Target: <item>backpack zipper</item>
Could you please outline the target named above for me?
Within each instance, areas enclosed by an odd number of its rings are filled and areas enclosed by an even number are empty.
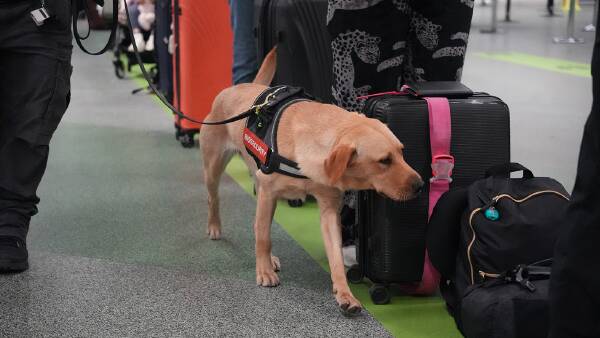
[[[522,203],[530,199],[541,195],[548,194],[554,194],[568,201],[569,201],[569,197],[557,191],[551,190],[545,190],[541,191],[535,192],[521,199],[518,199],[508,194],[501,194],[494,197],[493,196],[491,205],[495,205],[500,199],[507,198],[511,200],[516,203]],[[469,225],[473,235],[473,237],[468,247],[467,252],[468,260],[470,268],[470,274],[471,284],[474,284],[474,271],[471,254],[471,250],[474,243],[476,239],[476,234],[473,225],[473,219],[476,214],[480,212],[483,208],[480,207],[473,210],[470,214],[469,221]],[[497,278],[499,274],[490,273],[479,270],[479,275],[484,278],[488,277]]]

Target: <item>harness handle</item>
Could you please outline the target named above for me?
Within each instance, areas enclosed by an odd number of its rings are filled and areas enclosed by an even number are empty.
[[[117,27],[118,17],[118,0],[113,0],[113,13],[112,17],[113,23],[110,34],[109,39],[104,47],[100,50],[95,52],[91,52],[83,46],[82,40],[88,39],[91,29],[90,27],[87,36],[82,36],[79,34],[78,25],[77,26],[78,19],[79,9],[82,8],[87,11],[90,10],[85,0],[75,0],[72,4],[72,24],[73,34],[76,42],[80,49],[86,53],[90,55],[100,55],[105,53],[113,44],[115,39]],[[103,6],[104,4],[104,0],[97,0],[96,2]],[[88,21],[88,28],[89,26],[89,19]],[[128,22],[129,20],[129,14],[128,16]]]
[[[527,168],[519,163],[514,162],[510,162],[510,163],[498,165],[490,168],[486,170],[485,175],[487,177],[509,177],[510,173],[514,172],[523,171],[523,178],[530,179],[534,177],[532,171]]]

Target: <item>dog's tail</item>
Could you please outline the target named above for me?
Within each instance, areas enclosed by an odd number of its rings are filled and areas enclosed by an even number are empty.
[[[277,57],[276,49],[276,45],[265,57],[261,66],[253,82],[253,83],[258,84],[269,86],[271,83],[274,77],[276,69]]]

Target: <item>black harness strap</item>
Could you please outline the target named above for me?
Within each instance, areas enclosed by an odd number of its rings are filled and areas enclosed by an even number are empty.
[[[275,172],[291,177],[307,179],[307,177],[302,174],[300,169],[298,163],[282,156],[278,153],[277,146],[277,134],[279,122],[282,115],[286,108],[297,102],[314,100],[314,98],[305,92],[302,88],[286,86],[275,86],[267,89],[257,97],[253,105],[248,112],[252,112],[247,121],[246,127],[244,131],[244,143],[248,152],[254,159],[257,165],[263,173],[268,174]]]

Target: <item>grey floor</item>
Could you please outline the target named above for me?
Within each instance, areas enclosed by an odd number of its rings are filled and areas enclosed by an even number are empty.
[[[0,336],[370,336],[387,336],[385,329],[369,315],[349,320],[339,314],[332,298],[329,277],[277,224],[273,228],[274,246],[283,263],[282,285],[274,290],[255,287],[251,220],[254,213],[254,200],[226,176],[222,186],[222,197],[224,212],[225,240],[213,243],[203,236],[206,200],[201,180],[199,151],[182,148],[174,139],[171,118],[147,95],[129,95],[136,83],[115,79],[108,56],[92,57],[75,50],[73,61],[72,103],[52,143],[50,164],[40,190],[40,214],[33,219],[30,233],[31,269],[23,274],[0,276]],[[511,107],[512,147],[513,159],[530,166],[537,174],[555,177],[572,189],[582,128],[591,104],[591,79],[483,58],[477,53],[512,51],[585,63],[591,58],[593,34],[577,32],[588,41],[578,46],[553,45],[550,38],[564,33],[565,18],[543,18],[543,1],[514,1],[513,18],[519,23],[501,24],[502,33],[484,36],[478,32],[488,21],[489,7],[476,7],[463,82],[474,89],[487,91],[503,98]],[[591,7],[583,7],[576,26],[587,24],[591,19]]]
[[[581,77],[483,58],[478,53],[497,52],[517,52],[538,56],[590,64],[595,33],[583,32],[581,28],[592,22],[593,6],[583,6],[575,20],[576,36],[585,38],[585,43],[577,45],[562,45],[553,43],[552,38],[566,35],[567,16],[545,18],[545,0],[513,0],[512,18],[515,23],[504,23],[504,1],[500,1],[499,16],[499,32],[495,34],[483,34],[478,31],[490,26],[491,7],[476,6],[462,82],[473,89],[489,92],[502,98],[511,108],[511,143],[512,159],[521,162],[532,169],[536,175],[555,177],[570,191],[574,183],[579,149],[584,124],[592,105],[591,78]],[[558,7],[562,2],[555,2]]]

